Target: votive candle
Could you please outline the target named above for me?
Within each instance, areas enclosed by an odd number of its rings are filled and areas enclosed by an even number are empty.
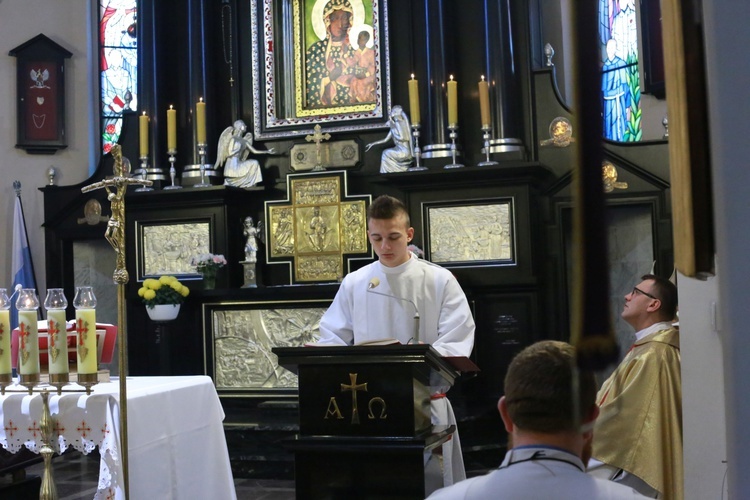
[[[81,308],[76,309],[77,354],[77,372],[80,374],[92,374],[97,373],[98,366],[97,361],[96,324],[95,309]]]
[[[66,313],[64,309],[50,309],[47,311],[48,325],[48,362],[50,374],[64,374],[69,372],[68,361]]]
[[[18,311],[19,336],[18,365],[18,370],[21,375],[30,375],[39,374],[40,368],[37,317],[37,309],[32,310],[24,310]]]
[[[12,373],[11,342],[12,331],[10,327],[10,311],[7,309],[0,309],[0,375],[3,375]]]

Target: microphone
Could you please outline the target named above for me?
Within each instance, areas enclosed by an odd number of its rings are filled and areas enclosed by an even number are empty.
[[[409,303],[414,309],[414,332],[413,339],[415,343],[419,343],[420,318],[417,306],[412,300],[373,290],[380,284],[379,278],[373,277],[368,284],[367,292],[403,301]]]

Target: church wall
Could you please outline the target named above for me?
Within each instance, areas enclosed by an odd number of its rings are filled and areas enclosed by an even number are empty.
[[[46,172],[51,165],[57,169],[56,183],[61,184],[79,183],[88,177],[89,140],[88,129],[89,64],[87,58],[87,0],[50,1],[46,0],[1,0],[0,5],[0,118],[0,171],[2,175],[0,186],[0,232],[3,236],[0,246],[0,287],[12,288],[11,251],[15,196],[12,183],[16,179],[22,182],[22,198],[30,246],[39,288],[45,289],[45,253],[43,223],[43,195],[36,189],[48,183]],[[65,60],[66,112],[66,133],[68,147],[52,155],[31,155],[16,147],[16,58],[8,55],[9,51],[42,33],[72,53],[72,57]]]
[[[750,415],[747,381],[750,377],[750,337],[748,333],[748,305],[750,301],[750,282],[747,278],[747,250],[750,246],[750,208],[747,201],[747,187],[750,183],[750,170],[746,167],[750,153],[747,119],[750,114],[750,102],[747,98],[747,83],[750,79],[750,65],[737,49],[750,44],[750,33],[745,26],[750,14],[750,3],[703,2],[705,48],[712,166],[715,232],[717,241],[718,303],[721,325],[721,344],[715,342],[708,353],[701,352],[683,364],[683,371],[702,371],[712,369],[705,361],[707,354],[713,356],[723,354],[724,384],[705,382],[702,390],[724,393],[726,398],[725,413],[726,435],[716,435],[711,448],[717,448],[726,442],[727,484],[730,499],[747,498],[750,494],[750,477],[746,474],[750,435],[746,428]],[[685,412],[704,411],[704,423],[722,417],[712,410],[719,403],[714,400],[696,402],[696,407],[685,408]],[[702,461],[699,450],[685,450],[687,457],[697,465]],[[697,484],[701,478],[693,477],[689,486]],[[715,494],[705,498],[718,498]]]
[[[722,326],[718,310],[720,278],[716,277],[703,281],[688,278],[680,274],[677,279],[680,304],[680,346],[682,361],[684,475],[686,499],[727,498],[725,490],[726,458],[726,441],[725,400],[723,374],[724,362],[721,354],[722,342],[726,331]]]

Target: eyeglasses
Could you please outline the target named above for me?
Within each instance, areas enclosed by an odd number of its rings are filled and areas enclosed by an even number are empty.
[[[637,294],[635,293],[639,293],[652,299],[656,300],[660,300],[659,298],[638,288],[639,287],[633,287],[633,289],[631,293],[631,297]]]

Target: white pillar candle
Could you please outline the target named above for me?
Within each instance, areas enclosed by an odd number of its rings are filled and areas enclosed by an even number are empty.
[[[37,310],[22,310],[18,312],[19,333],[18,370],[21,375],[31,375],[40,373],[40,367],[38,343]]]

